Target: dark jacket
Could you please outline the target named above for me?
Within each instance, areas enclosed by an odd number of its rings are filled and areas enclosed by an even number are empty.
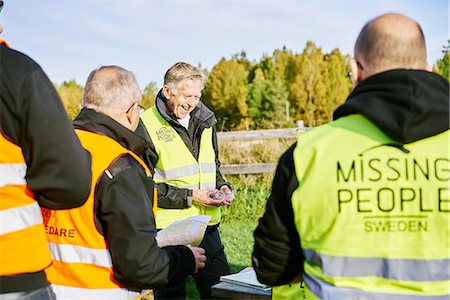
[[[345,103],[334,112],[334,120],[352,114],[361,114],[370,120],[389,136],[400,143],[405,144],[436,135],[449,129],[449,82],[441,76],[430,72],[411,70],[392,70],[375,75],[361,82],[352,92]],[[295,172],[293,154],[295,143],[280,159],[273,183],[272,192],[267,202],[266,211],[261,219],[254,233],[255,242],[253,256],[253,264],[260,280],[271,285],[279,285],[288,283],[298,274],[303,271],[303,254],[301,250],[301,240],[296,229],[294,222],[291,198],[294,191],[299,185]]]
[[[216,160],[216,188],[226,185],[231,186],[222,176],[220,170],[220,164],[218,153],[217,135],[215,125],[217,121],[213,112],[205,105],[200,100],[197,106],[190,114],[189,130],[182,126],[177,120],[174,114],[169,112],[166,105],[166,100],[161,89],[156,98],[155,104],[160,114],[175,130],[180,136],[194,157],[198,159],[200,145],[200,141],[204,128],[213,128],[213,144]],[[189,203],[187,198],[192,196],[192,190],[180,188],[170,185],[162,183],[157,185],[158,199],[158,206],[162,208],[178,208],[180,209],[189,207],[193,203]],[[149,135],[146,131],[144,126],[140,126],[138,129],[139,134],[147,139],[149,147],[145,152],[143,156],[144,161],[148,164],[152,172],[158,160],[158,156],[154,146]]]
[[[21,147],[27,167],[26,180],[28,188],[34,193],[35,198],[40,206],[52,209],[64,209],[76,207],[82,205],[89,195],[91,183],[91,161],[90,154],[83,148],[70,123],[60,99],[54,87],[38,64],[26,55],[11,49],[2,43],[0,47],[0,106],[1,134],[13,143]],[[0,293],[7,292],[33,290],[47,285],[43,271],[32,274],[26,274],[8,278],[0,277]]]
[[[146,174],[141,165],[131,155],[124,155],[115,160],[108,168],[113,178],[108,177],[104,172],[97,181],[94,198],[95,206],[96,226],[100,233],[105,236],[113,262],[115,280],[131,290],[140,290],[146,288],[159,288],[168,283],[181,281],[194,272],[195,266],[195,259],[190,249],[184,246],[171,246],[162,248],[158,247],[155,238],[157,232],[153,213],[154,183]],[[91,109],[83,108],[73,123],[78,128],[102,134],[115,140],[125,147],[140,156],[146,147],[146,141],[111,118]]]

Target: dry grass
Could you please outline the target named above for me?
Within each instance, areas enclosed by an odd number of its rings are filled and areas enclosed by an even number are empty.
[[[278,162],[280,157],[295,141],[295,139],[265,139],[263,140],[235,141],[227,141],[219,143],[219,153],[222,164],[241,164],[264,163],[269,163]]]

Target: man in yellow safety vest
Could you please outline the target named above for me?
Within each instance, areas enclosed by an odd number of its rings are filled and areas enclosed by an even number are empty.
[[[204,270],[200,270],[194,277],[202,298],[211,299],[211,286],[219,281],[219,277],[230,272],[218,230],[220,219],[220,205],[231,205],[234,196],[229,183],[224,180],[219,169],[220,163],[218,157],[217,139],[215,130],[216,118],[213,112],[200,100],[206,78],[202,71],[187,63],[179,62],[170,67],[165,75],[163,88],[157,95],[155,105],[144,112],[141,118],[148,132],[149,149],[144,157],[153,171],[158,193],[158,214],[157,225],[158,229],[164,228],[172,222],[196,215],[206,214],[211,216],[204,238],[200,245],[206,252],[207,262]],[[183,285],[166,289],[160,292],[160,297],[183,297],[185,293]],[[216,199],[213,194],[217,190],[222,191],[224,195],[223,199]]]
[[[266,211],[254,233],[255,238],[253,264],[260,282],[277,286],[302,280],[306,283],[305,299],[393,299],[397,300],[416,299],[448,299],[450,295],[450,208],[449,81],[437,74],[432,73],[427,65],[425,41],[420,25],[405,15],[390,13],[375,18],[365,25],[358,36],[351,65],[355,86],[345,103],[334,112],[334,121],[319,127],[305,134],[299,134],[298,141],[280,159]]]

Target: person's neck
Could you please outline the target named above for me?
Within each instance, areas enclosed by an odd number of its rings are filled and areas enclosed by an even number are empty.
[[[177,119],[180,124],[187,129],[188,129],[190,119],[190,115],[188,115],[190,114],[186,115],[186,117],[182,119]]]

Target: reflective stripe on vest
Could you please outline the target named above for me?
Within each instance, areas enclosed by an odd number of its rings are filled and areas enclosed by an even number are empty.
[[[102,267],[112,267],[112,260],[108,249],[95,249],[67,244],[57,244],[48,242],[49,247],[52,254],[52,258],[55,260],[67,263],[75,263],[90,264]]]
[[[305,249],[304,252],[306,260],[312,264],[321,267],[323,274],[329,276],[353,277],[366,276],[376,276],[394,280],[417,281],[439,281],[450,280],[450,259],[430,259],[426,260],[408,259],[366,258],[368,257],[344,257],[325,255],[312,250]]]
[[[42,217],[40,208],[37,203],[33,203],[28,205],[12,208],[4,210],[0,210],[0,235],[2,235],[26,229],[27,228],[38,224],[42,224]]]
[[[32,194],[27,187],[25,177],[27,169],[21,147],[13,143],[1,132],[0,137],[0,247],[1,251],[0,258],[0,276],[10,276],[41,271],[51,263],[51,257],[48,249],[44,227],[42,223],[42,215],[38,204],[34,199]],[[29,255],[31,250],[34,255]]]
[[[27,169],[27,168],[26,164],[22,163],[16,163],[14,164],[0,164],[0,188],[9,185],[25,185],[26,183],[25,177]]]
[[[337,287],[325,282],[310,274],[304,274],[304,280],[308,288],[305,292],[305,299],[312,300],[318,299],[327,300],[347,300],[351,299],[366,300],[374,300],[372,299],[381,300],[449,300],[449,295],[428,295],[406,294],[392,294],[375,291],[372,292],[359,290],[349,288]]]
[[[299,234],[305,258],[304,267],[307,299],[323,299],[447,299],[450,295],[450,201],[449,175],[450,161],[449,131],[405,145],[400,145],[385,134],[372,123],[361,115],[352,115],[339,119],[300,136],[294,154],[295,170],[299,185],[292,195],[292,202],[295,223]],[[350,147],[341,141],[352,141]]]
[[[165,183],[169,185],[192,190],[199,189],[216,189],[216,173],[215,154],[212,142],[212,128],[207,128],[203,130],[200,142],[200,146],[198,160],[196,160],[180,136],[164,118],[159,113],[155,105],[142,114],[141,118],[146,127],[154,145],[158,156],[158,160],[155,166],[155,172],[154,179],[156,183]],[[208,207],[200,206],[195,203],[189,208],[181,209],[166,209],[158,208],[158,217],[156,220],[157,228],[163,228],[175,221],[202,214],[211,215],[210,226],[220,222],[220,209],[216,207]]]
[[[80,207],[64,210],[43,210],[44,220],[47,230],[48,245],[54,259],[53,264],[46,271],[48,280],[54,285],[58,287],[55,291],[57,298],[71,297],[75,299],[92,299],[96,298],[111,299],[129,299],[122,296],[132,294],[113,279],[113,266],[111,257],[103,235],[97,229],[95,224],[94,203],[96,185],[99,179],[115,159],[123,155],[128,154],[135,158],[149,176],[150,172],[144,162],[133,153],[123,147],[111,138],[99,134],[77,129],[76,132],[82,145],[91,153],[92,161],[92,184],[90,194],[86,202]],[[154,199],[153,206],[156,211],[156,199]]]
[[[72,300],[84,299],[123,300],[135,300],[139,295],[139,293],[124,289],[93,289],[77,288],[52,284],[51,286],[56,295],[57,295],[57,299],[74,299]]]
[[[191,165],[174,168],[167,170],[163,170],[155,168],[155,172],[154,179],[162,181],[168,181],[177,179],[181,177],[185,177],[194,175],[199,176],[199,168],[198,164],[193,164],[195,165]],[[205,174],[206,172],[211,173],[216,171],[216,167],[215,163],[200,163],[200,167]]]

